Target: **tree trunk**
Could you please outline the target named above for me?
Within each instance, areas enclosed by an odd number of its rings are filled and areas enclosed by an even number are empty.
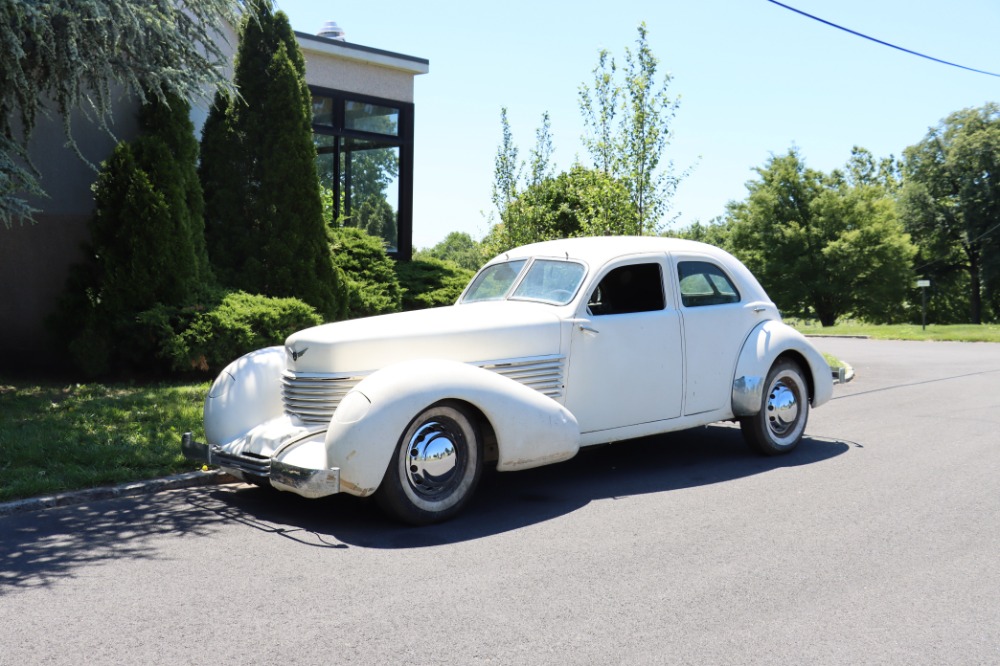
[[[978,325],[982,323],[981,270],[980,265],[980,252],[978,246],[974,245],[964,247],[969,260],[970,288],[970,315],[971,323]]]

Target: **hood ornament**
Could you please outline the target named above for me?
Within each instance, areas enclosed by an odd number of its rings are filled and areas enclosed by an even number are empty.
[[[304,355],[308,351],[309,347],[305,347],[300,351],[296,351],[289,348],[293,361],[296,361]]]

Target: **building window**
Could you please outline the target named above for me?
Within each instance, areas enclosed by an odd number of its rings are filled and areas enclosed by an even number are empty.
[[[385,240],[388,254],[407,261],[412,256],[412,191],[413,105],[399,102],[313,87],[313,130],[327,222],[339,226],[355,226]]]

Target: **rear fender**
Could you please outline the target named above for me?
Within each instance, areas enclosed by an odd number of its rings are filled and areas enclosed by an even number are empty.
[[[496,434],[499,456],[497,467],[503,471],[523,469],[561,461],[573,457],[579,449],[579,427],[574,416],[556,401],[515,381],[487,370],[459,362],[439,360],[415,360],[392,365],[367,376],[344,398],[333,415],[326,437],[329,466],[341,468],[341,490],[355,495],[368,496],[377,489],[392,458],[400,438],[412,420],[427,407],[448,399],[466,403],[482,412]]]
[[[790,356],[804,366],[803,370],[810,375],[806,378],[810,388],[811,406],[816,407],[828,401],[832,396],[832,376],[829,366],[823,357],[802,334],[780,321],[768,320],[755,327],[746,340],[739,357],[733,383],[732,400],[732,410],[735,417],[752,416],[760,411],[764,386],[769,370],[780,356]]]

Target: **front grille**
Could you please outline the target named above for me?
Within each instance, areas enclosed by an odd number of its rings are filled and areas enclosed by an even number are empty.
[[[540,358],[503,361],[495,361],[478,364],[482,368],[498,373],[536,390],[552,398],[563,397],[565,356],[549,356]]]
[[[303,421],[309,423],[328,423],[343,397],[360,381],[361,377],[312,373],[293,373],[285,372],[282,381],[282,395],[286,413],[299,417]]]
[[[297,417],[307,423],[328,423],[343,397],[361,381],[362,377],[330,374],[285,372],[282,379],[282,397],[286,413]],[[563,396],[565,356],[548,356],[528,359],[480,362],[473,364],[507,377],[552,398],[559,398]]]

